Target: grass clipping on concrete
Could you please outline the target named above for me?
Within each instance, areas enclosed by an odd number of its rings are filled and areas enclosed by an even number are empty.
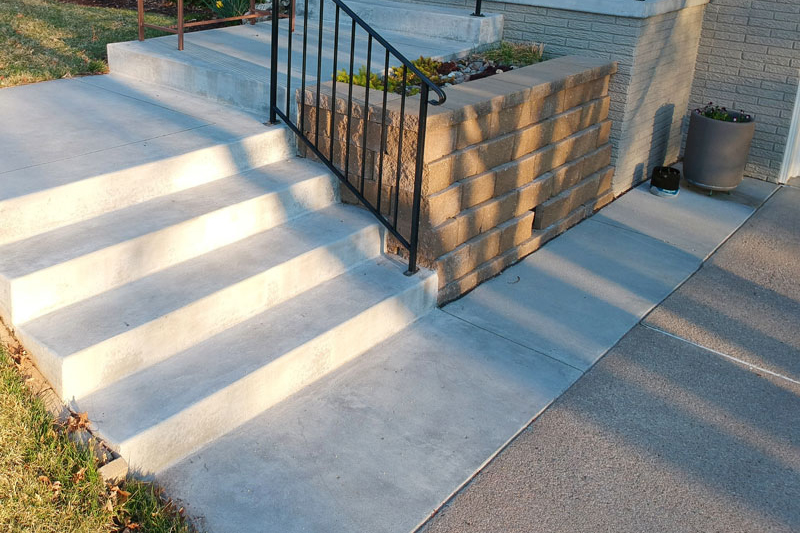
[[[117,531],[182,532],[191,531],[186,521],[170,502],[165,502],[152,484],[131,480],[119,486],[103,483],[94,454],[88,446],[76,443],[68,437],[67,428],[56,424],[41,400],[30,391],[13,358],[0,345],[0,531],[61,532],[110,532]]]
[[[1,0],[0,6],[0,88],[74,76],[104,73],[108,71],[106,49],[107,43],[134,40],[138,35],[136,11],[78,5],[49,0]],[[145,21],[155,24],[168,25],[175,22],[168,17],[155,14],[146,14]],[[147,37],[163,34],[148,30]]]

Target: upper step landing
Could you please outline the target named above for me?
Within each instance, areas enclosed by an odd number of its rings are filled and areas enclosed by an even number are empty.
[[[285,128],[264,126],[262,117],[175,91],[113,76],[97,76],[70,80],[60,80],[4,90],[0,94],[0,123],[16,125],[13,129],[0,130],[0,214],[4,220],[0,227],[0,245],[20,240],[55,228],[291,157],[293,151]]]
[[[264,114],[268,111],[269,70],[271,43],[271,26],[268,21],[253,25],[243,25],[189,33],[185,35],[184,51],[177,51],[177,36],[173,35],[139,41],[108,44],[110,72],[175,89],[215,101]],[[413,59],[422,56],[445,60],[466,55],[477,46],[498,41],[502,38],[502,16],[471,17],[468,12],[428,6],[405,8],[399,3],[378,4],[366,2],[352,2],[353,9],[377,25],[380,35],[404,56]],[[330,2],[326,2],[321,44],[319,38],[319,17],[311,12],[306,28],[302,14],[297,16],[296,31],[292,33],[291,90],[301,86],[303,38],[307,36],[306,84],[315,83],[317,76],[317,51],[322,49],[321,62],[322,81],[328,81],[333,74],[335,30],[334,20],[327,20],[327,11],[334,11]],[[280,21],[278,77],[278,99],[283,105],[286,100],[289,34],[287,18]],[[350,18],[342,14],[339,29],[338,69],[349,65]],[[366,64],[368,36],[363,29],[357,28],[353,61],[355,70]],[[384,49],[377,41],[373,41],[373,67],[378,68],[379,58],[384,57]],[[391,13],[390,17],[380,15],[384,9]]]
[[[389,0],[346,0],[346,5],[368,24],[378,30],[385,30],[416,37],[427,37],[467,43],[475,47],[488,45],[501,40],[503,31],[503,15],[495,13],[485,13],[479,17],[472,15],[473,7],[456,8],[432,5],[425,3],[397,2]],[[325,17],[334,20],[336,9],[328,9]],[[412,59],[418,56],[406,56]]]

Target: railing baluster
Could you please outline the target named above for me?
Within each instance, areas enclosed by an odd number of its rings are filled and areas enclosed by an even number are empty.
[[[278,27],[278,18],[279,0],[272,0],[271,29],[271,45],[270,79],[270,115],[269,122],[274,125],[277,121],[277,87],[278,59],[278,44],[279,40]]]
[[[335,132],[334,130],[335,122],[335,116],[337,104],[336,88],[337,80],[338,45],[339,35],[340,5],[336,3],[335,19],[334,42],[333,69],[333,73],[331,101],[330,122],[329,139],[330,137],[329,156],[329,160],[333,162]]]
[[[308,16],[308,6],[309,0],[305,0],[304,5],[303,37],[302,54],[301,92],[300,117],[300,130],[304,132],[305,118],[305,103],[306,79],[307,57]]]
[[[144,0],[137,0],[137,12],[138,34],[138,40],[143,41],[145,37],[144,26]]]
[[[306,107],[314,102],[306,102],[308,55],[308,0],[304,0],[301,86],[300,91],[303,97],[299,105],[299,121],[291,117],[291,69],[293,44],[291,26],[288,35],[287,82],[286,110],[281,110],[277,104],[277,82],[279,31],[279,0],[273,0],[272,21],[270,95],[270,121],[275,122],[279,117],[305,146],[315,156],[339,179],[341,184],[367,209],[376,217],[409,253],[407,274],[413,274],[417,269],[421,197],[428,104],[439,105],[445,101],[445,94],[410,61],[401,54],[340,0],[331,0],[335,6],[333,57],[330,115],[330,145],[328,150],[320,150],[319,145],[324,31],[324,0],[320,3],[317,60],[315,135],[313,144],[306,134]],[[377,168],[371,168],[371,174],[377,170],[375,201],[366,198],[367,146],[370,136],[370,104],[373,44],[376,40],[384,49],[382,103],[380,122],[380,142]],[[351,144],[359,145],[358,132],[353,139],[353,102],[356,41],[360,25],[367,34],[366,79],[362,117],[364,130],[360,132],[361,160],[353,162],[354,173],[360,167],[361,182],[357,185],[350,182],[350,168]],[[343,133],[344,148],[336,156],[344,161],[334,162],[336,134],[337,86],[339,43],[339,28],[342,11],[351,18],[348,68],[342,72],[348,76],[347,101],[347,112],[340,115],[348,121]],[[410,88],[420,93],[420,102],[415,154],[404,154],[406,129],[405,118],[406,102]],[[386,201],[387,215],[382,213],[385,160],[390,126],[397,129],[397,163],[393,188]],[[390,55],[397,59],[402,70],[399,89],[400,103],[396,121],[387,119],[390,114],[388,106]],[[408,236],[400,232],[400,186],[412,193],[410,213],[404,211],[403,228],[410,228]],[[409,84],[409,75],[420,78],[419,89]],[[432,91],[438,95],[438,100],[431,102],[429,98]]]
[[[360,178],[361,176],[360,191],[363,197],[364,193],[365,181],[366,162],[367,146],[369,123],[369,95],[371,80],[371,66],[372,44],[372,35],[368,35],[368,41],[367,52],[366,75],[365,100],[362,121],[363,132],[361,152],[361,167]]]
[[[178,0],[177,5],[177,19],[178,41],[178,50],[181,51],[184,49],[184,11],[183,13],[184,6],[183,0]]]
[[[408,69],[403,66],[403,71],[401,87],[401,103],[399,117],[400,124],[399,129],[398,151],[397,158],[397,164],[395,184],[395,192],[394,211],[393,226],[397,229],[397,225],[399,210],[399,192],[401,179],[402,163],[402,149],[404,137],[405,111],[405,105],[407,89],[407,77]]]
[[[349,163],[350,155],[352,115],[353,78],[354,59],[356,32],[356,23],[353,19],[351,27],[350,57],[349,62],[349,83],[348,90],[347,113],[347,122],[345,140],[345,178],[349,180]]]
[[[322,48],[323,46],[324,10],[324,4],[325,0],[319,0],[319,7],[320,11],[319,16],[318,41],[318,48],[316,80],[316,100],[315,135],[314,146],[319,147],[320,115],[321,91]]]
[[[286,115],[290,114],[291,110],[291,75],[292,53],[293,31],[291,23],[287,24],[287,47],[288,51],[287,56],[287,68],[286,81],[287,85],[286,90]]]
[[[419,221],[421,198],[421,192],[422,178],[424,166],[424,152],[426,136],[427,112],[428,108],[429,88],[427,84],[421,82],[420,104],[418,126],[416,159],[414,181],[412,213],[409,255],[409,265],[407,274],[414,274],[417,270],[417,256]]]
[[[388,81],[390,52],[387,48],[385,52],[384,75],[384,85],[382,103],[381,128],[381,135],[377,186],[378,190],[377,209],[380,213],[383,171],[384,165],[384,156],[386,149],[386,121],[387,107]],[[391,196],[390,198],[390,210],[391,208]]]

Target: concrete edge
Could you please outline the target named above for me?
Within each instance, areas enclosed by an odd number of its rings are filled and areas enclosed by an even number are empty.
[[[15,364],[29,390],[43,402],[45,408],[57,424],[67,426],[71,420],[81,420],[81,415],[64,404],[53,388],[36,366],[26,350],[16,337],[13,330],[7,326],[4,321],[0,318],[0,345],[7,350],[10,356],[18,355]],[[124,480],[128,474],[128,463],[118,454],[88,426],[84,427],[79,426],[73,431],[67,431],[68,438],[79,445],[87,446],[92,450],[99,466],[98,470],[104,483],[116,484]]]
[[[504,0],[506,3],[533,7],[550,8],[560,10],[599,14],[625,18],[647,18],[707,4],[711,0],[643,0],[639,1],[631,0],[526,0]]]

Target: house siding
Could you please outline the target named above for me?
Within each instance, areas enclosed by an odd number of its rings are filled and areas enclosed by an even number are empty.
[[[612,189],[618,194],[647,179],[653,166],[675,163],[680,156],[683,120],[688,104],[703,19],[703,5],[645,18],[626,17],[499,2],[483,2],[483,11],[504,14],[504,39],[512,41],[532,41],[545,43],[546,57],[580,55],[608,59],[618,62],[618,72],[611,79],[609,90],[611,102],[609,117],[613,124],[611,133],[612,163],[617,168]],[[474,1],[438,0],[440,4],[469,10],[474,9]]]
[[[735,109],[742,109],[756,116],[756,132],[751,148],[746,175],[775,182],[779,179],[800,79],[800,3],[796,0],[711,0],[706,9],[689,109],[704,105],[710,101]]]

